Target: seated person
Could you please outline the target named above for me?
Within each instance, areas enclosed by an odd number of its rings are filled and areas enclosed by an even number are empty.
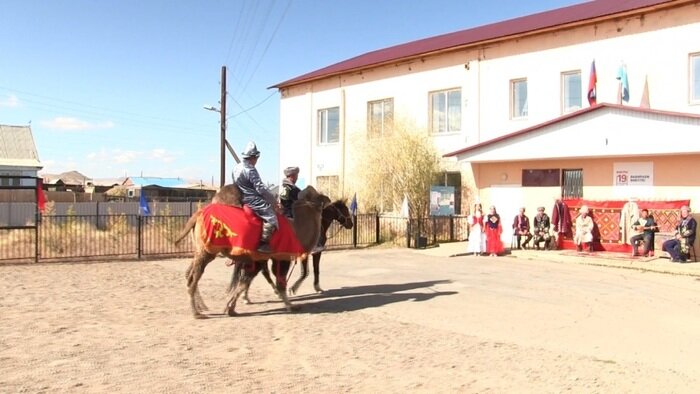
[[[536,249],[539,250],[540,243],[544,242],[544,249],[548,251],[551,247],[552,236],[550,233],[550,220],[548,216],[544,211],[544,207],[538,207],[537,211],[537,215],[533,218],[534,236],[533,242]]]
[[[575,228],[574,241],[579,252],[583,250],[583,244],[587,242],[589,251],[593,252],[593,233],[594,225],[592,219],[589,215],[589,210],[587,206],[583,205],[579,211],[580,213],[575,222]]]
[[[667,240],[662,244],[662,249],[670,254],[673,262],[686,262],[689,256],[690,250],[695,242],[697,222],[689,215],[690,211],[689,207],[684,206],[680,208],[681,216],[681,220],[676,229],[676,233],[674,239]]]
[[[532,234],[530,232],[530,227],[529,218],[525,214],[525,208],[523,207],[519,209],[519,214],[515,216],[514,221],[512,227],[514,230],[514,234],[517,239],[517,249],[521,249],[521,237],[527,237],[522,245],[522,246],[526,248],[528,243],[532,238]]]
[[[632,224],[632,228],[639,233],[629,238],[633,248],[633,256],[640,256],[637,243],[642,240],[643,245],[642,256],[648,256],[649,252],[653,250],[654,240],[654,234],[658,231],[658,227],[653,218],[649,213],[647,209],[641,209],[641,216]]]

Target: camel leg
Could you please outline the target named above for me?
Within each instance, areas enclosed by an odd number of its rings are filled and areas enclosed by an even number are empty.
[[[293,285],[290,290],[290,294],[292,294],[292,295],[296,294],[303,281],[305,280],[308,275],[308,257],[302,261],[301,262],[301,273],[300,277]]]
[[[317,253],[317,254],[312,255],[313,260],[314,282],[314,288],[317,293],[321,293],[324,291],[323,290],[320,286],[320,265],[321,253]]]
[[[243,293],[243,299],[246,304],[253,304],[249,297],[248,293],[253,280],[261,270],[264,265],[266,265],[266,261],[264,262],[253,261],[244,263],[244,277],[249,277],[248,284],[245,289]]]
[[[275,278],[275,293],[281,300],[282,298],[281,294],[287,292],[287,276],[290,267],[291,261],[287,260],[273,260],[272,267]]]
[[[239,279],[230,293],[229,298],[227,302],[226,307],[224,312],[229,316],[235,316],[236,314],[235,309],[237,301],[241,294],[245,293],[250,285],[252,277],[247,274],[244,269]]]
[[[188,292],[190,296],[190,300],[193,316],[198,319],[205,318],[207,317],[201,314],[199,307],[200,307],[196,300],[196,296],[198,293],[198,283],[208,263],[216,257],[204,251],[199,251],[194,257],[191,265],[187,272],[188,274],[187,280]]]
[[[271,277],[267,261],[260,261],[256,263],[259,263],[261,266],[261,270],[262,274],[272,288],[275,293],[275,294],[279,293]]]
[[[203,311],[208,311],[209,309],[206,304],[205,304],[197,286],[194,296],[195,303],[197,307],[198,310]],[[193,265],[190,265],[186,271],[185,276],[186,280],[189,280],[190,275],[192,271]]]

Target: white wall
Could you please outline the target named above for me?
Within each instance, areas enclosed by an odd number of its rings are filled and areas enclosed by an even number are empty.
[[[651,108],[700,114],[700,105],[689,103],[689,54],[700,51],[700,9],[695,4],[680,8],[590,25],[545,33],[534,36],[402,62],[282,89],[280,109],[280,164],[282,168],[293,164],[301,167],[300,177],[310,184],[318,175],[338,175],[346,188],[350,188],[352,170],[356,165],[349,143],[366,137],[367,101],[393,97],[395,118],[406,120],[427,131],[429,114],[429,92],[458,87],[462,89],[462,128],[460,132],[432,136],[439,153],[446,153],[540,123],[562,115],[561,94],[561,72],[577,70],[581,72],[583,108],[588,106],[586,95],[591,60],[596,59],[598,82],[598,102],[615,102],[618,86],[615,76],[622,61],[627,65],[630,91],[629,105],[639,106],[645,75],[649,82]],[[337,144],[322,146],[318,144],[316,120],[318,109],[340,105],[341,121],[341,141]],[[510,119],[510,79],[528,78],[528,119],[514,120]]]

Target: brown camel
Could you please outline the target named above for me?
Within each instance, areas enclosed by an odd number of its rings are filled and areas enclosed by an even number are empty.
[[[180,237],[175,241],[178,242],[194,229],[194,238],[195,250],[192,262],[187,271],[187,281],[192,311],[195,318],[202,318],[207,317],[200,312],[206,309],[198,290],[198,282],[207,266],[217,255],[221,254],[226,257],[237,260],[254,262],[271,258],[289,258],[288,254],[261,254],[254,250],[248,251],[243,254],[234,254],[231,248],[218,247],[208,244],[208,240],[202,239],[200,229],[203,225],[203,215],[198,210],[188,222]],[[322,208],[327,204],[328,198],[318,193],[313,187],[309,186],[299,193],[299,198],[292,207],[297,220],[291,222],[293,230],[305,253],[304,257],[316,245],[320,233]],[[230,293],[225,312],[230,316],[235,315],[235,307],[237,299],[244,290],[244,286],[239,286]],[[285,304],[290,312],[292,307],[285,295],[281,295]]]
[[[229,287],[229,291],[239,286],[245,286],[242,299],[247,303],[251,303],[248,294],[249,286],[257,274],[261,273],[279,297],[287,291],[287,277],[291,261],[273,259],[272,268],[276,279],[273,283],[267,261],[245,262],[241,261],[235,262],[235,267]],[[347,206],[347,201],[342,198],[324,207],[321,218],[321,232],[319,245],[324,246],[327,239],[327,232],[332,222],[336,221],[346,229],[350,229],[354,226],[352,216]],[[317,292],[322,292],[319,283],[319,265],[321,252],[312,253],[314,268],[314,287]],[[295,294],[302,282],[308,275],[308,258],[301,260],[301,276],[290,290],[290,294]]]

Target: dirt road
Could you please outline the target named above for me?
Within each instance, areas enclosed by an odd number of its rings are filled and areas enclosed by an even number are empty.
[[[696,392],[700,382],[700,282],[694,278],[601,267],[561,264],[510,258],[468,257],[440,258],[405,249],[334,252],[323,254],[321,284],[328,292],[313,295],[310,277],[293,301],[303,306],[300,313],[286,315],[262,277],[255,280],[251,293],[256,305],[239,304],[237,318],[217,317],[200,321],[191,318],[184,280],[185,260],[20,266],[0,266],[0,392],[364,392]],[[224,289],[230,270],[218,259],[208,268],[201,283],[203,296],[215,314],[224,308]]]

